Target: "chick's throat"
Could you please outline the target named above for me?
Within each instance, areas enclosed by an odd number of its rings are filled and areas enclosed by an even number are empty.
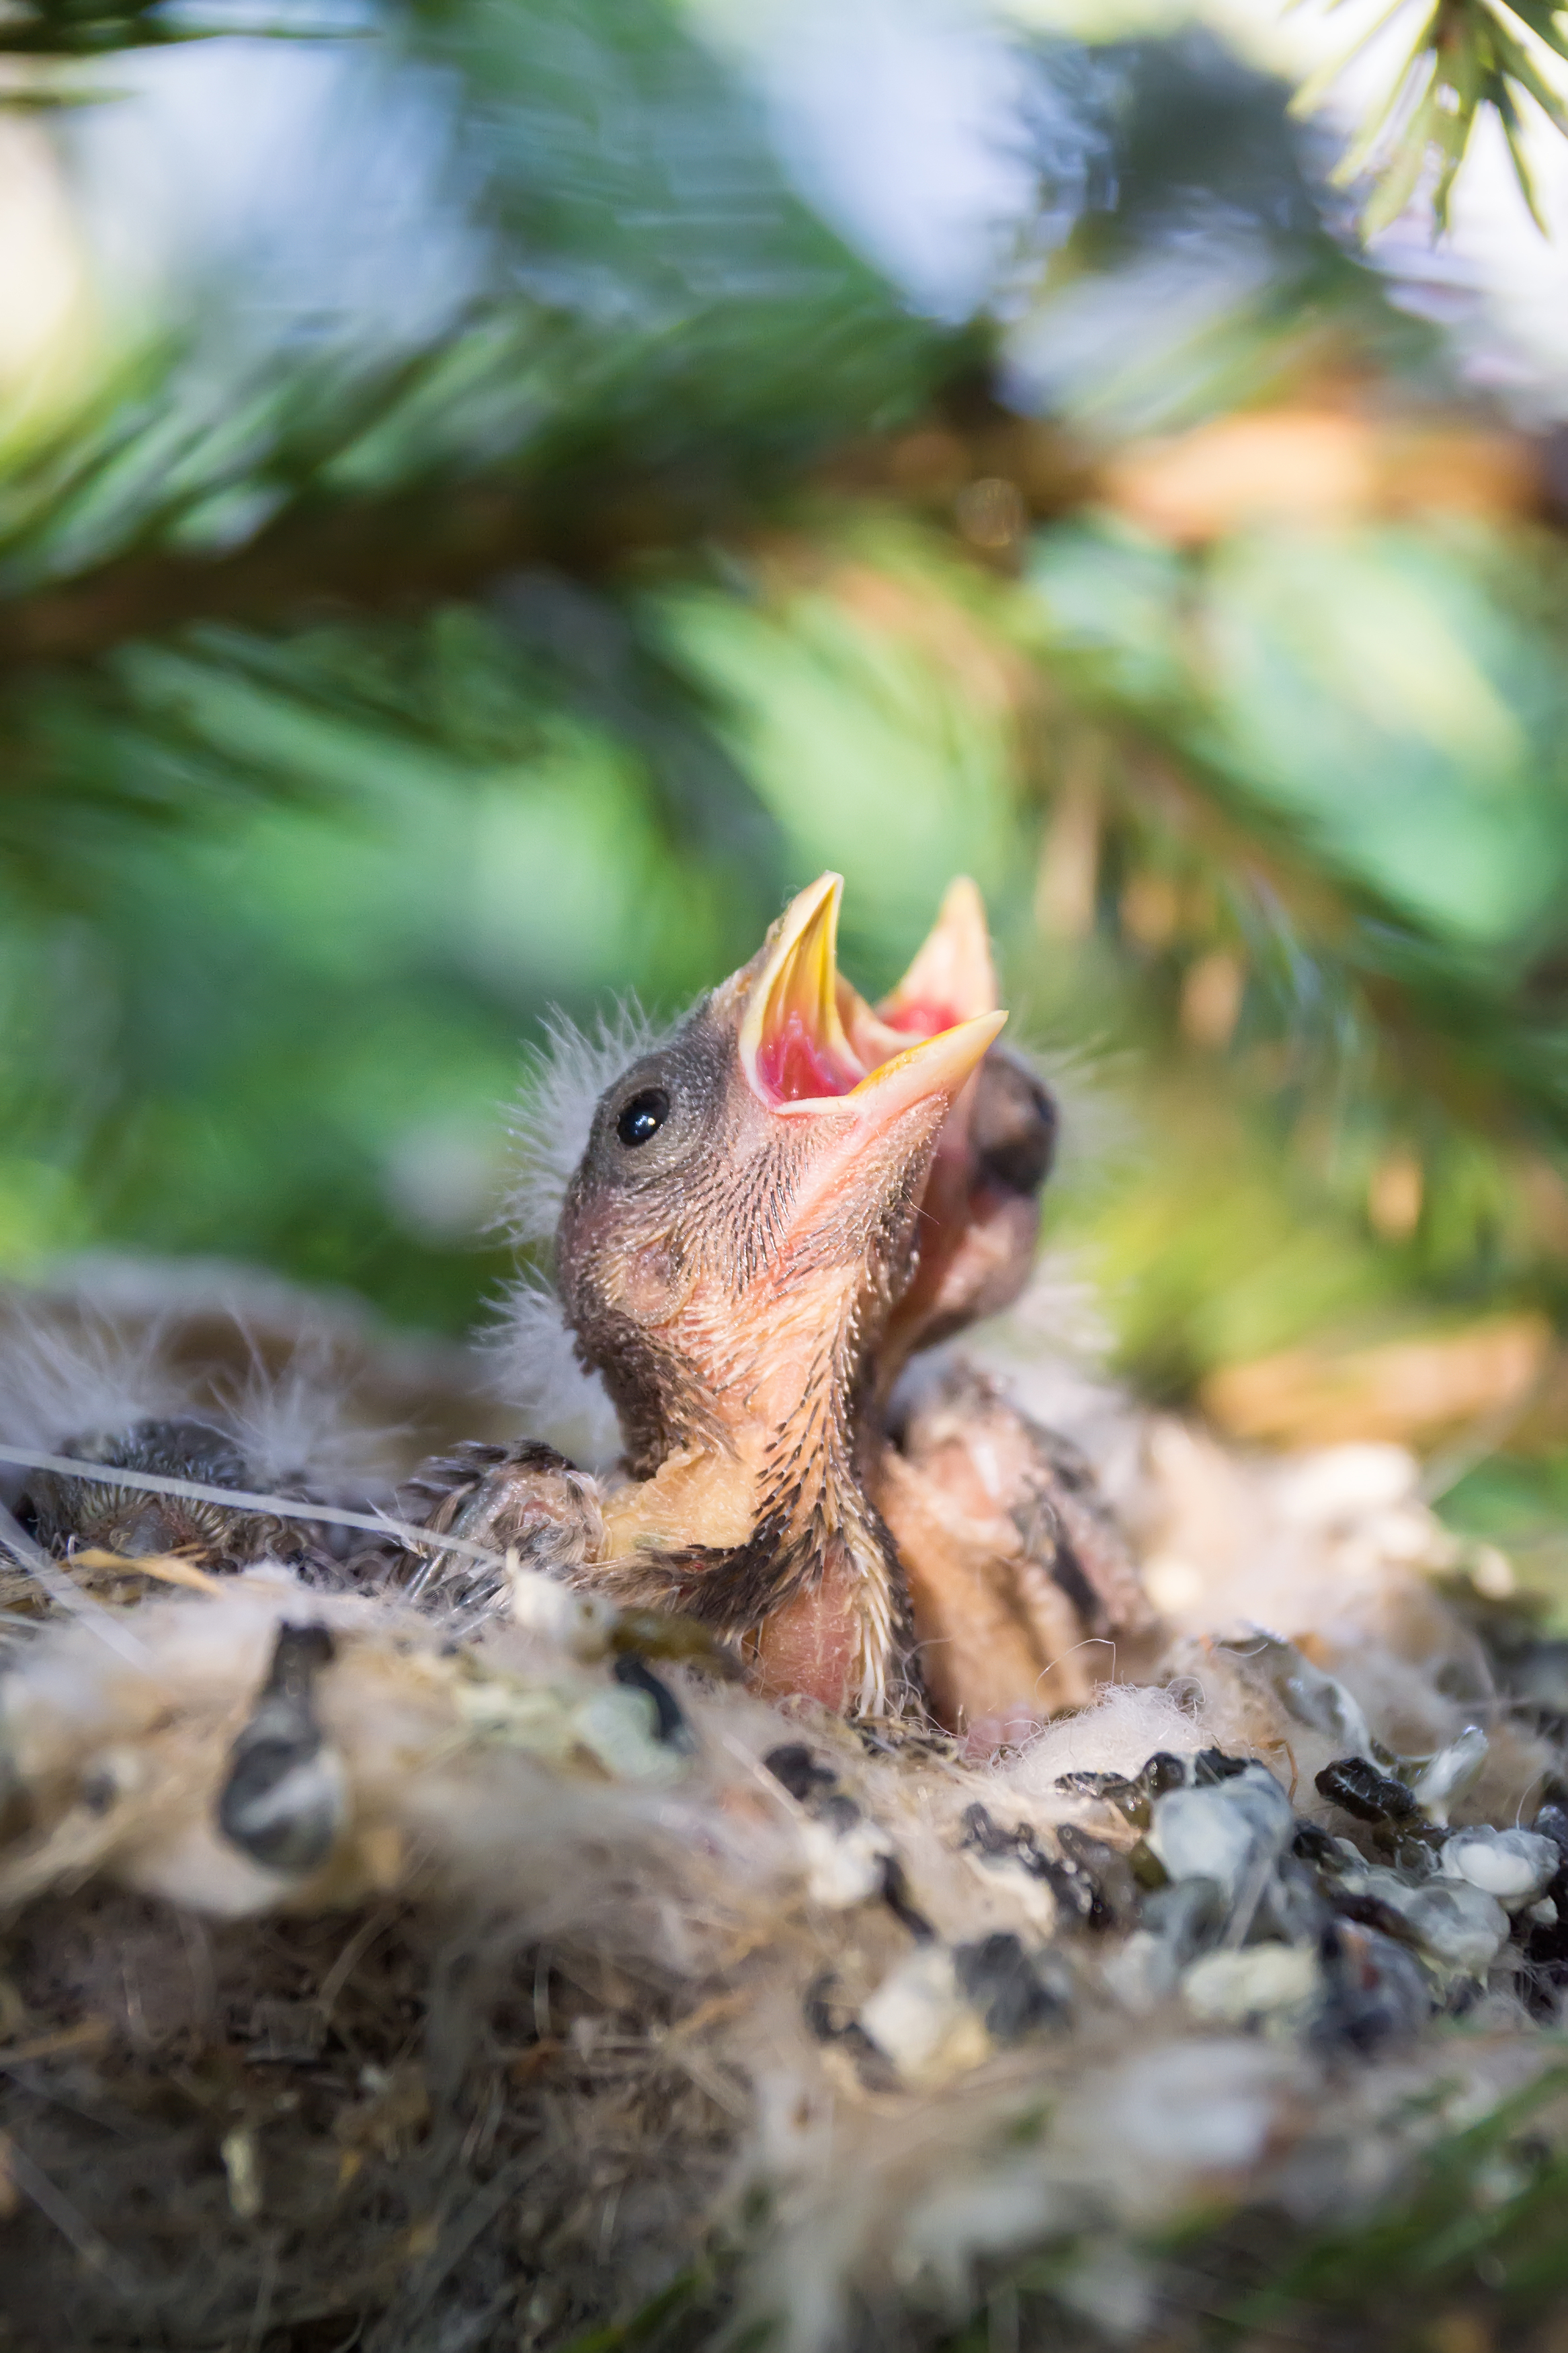
[[[865,1490],[866,1335],[879,1328],[886,1301],[868,1295],[865,1260],[803,1269],[796,1265],[777,1283],[760,1279],[699,1350],[713,1434],[672,1447],[648,1475],[615,1492],[605,1502],[604,1566],[617,1590],[699,1616],[740,1648],[763,1689],[802,1692],[837,1710],[883,1706],[902,1620],[901,1585],[889,1538]]]
[[[838,1521],[826,1492],[853,1474],[855,1402],[860,1377],[864,1319],[856,1269],[824,1268],[781,1286],[758,1282],[751,1298],[697,1338],[688,1335],[683,1353],[708,1407],[700,1427],[682,1434],[647,1475],[618,1490],[605,1504],[606,1557],[618,1560],[640,1553],[718,1555],[747,1545],[765,1527],[785,1542],[803,1535],[814,1519],[826,1532]]]

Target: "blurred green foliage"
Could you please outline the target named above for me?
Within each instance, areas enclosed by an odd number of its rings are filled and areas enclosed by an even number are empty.
[[[1104,1282],[1121,1364],[1161,1396],[1323,1333],[1349,1339],[1568,1300],[1564,551],[1517,495],[1230,500],[1190,527],[1160,520],[1118,473],[1234,420],[1283,419],[1279,481],[1338,432],[1376,478],[1380,432],[1498,435],[1460,389],[1444,343],[1347,243],[1324,139],[1292,123],[1287,91],[1201,32],[1095,42],[1018,32],[1010,51],[1037,206],[994,251],[990,293],[964,318],[926,316],[814,209],[784,166],[767,95],[668,0],[431,0],[355,18],[339,43],[364,120],[412,90],[437,129],[418,168],[453,280],[424,308],[289,289],[262,221],[223,266],[175,272],[42,423],[0,442],[0,1265],[23,1272],[88,1244],[220,1254],[361,1289],[400,1320],[461,1329],[505,1266],[503,1108],[547,1006],[583,1014],[617,990],[673,1008],[748,955],[786,892],[830,863],[847,873],[846,960],[870,991],[897,975],[954,871],[987,891],[1019,1032],[1062,1065],[1070,1137],[1052,1229]],[[79,124],[58,147],[68,193],[89,152]],[[323,250],[335,230],[290,192]]]

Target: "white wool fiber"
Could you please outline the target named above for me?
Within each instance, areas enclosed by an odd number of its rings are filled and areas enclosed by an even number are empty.
[[[1058,1778],[1072,1772],[1091,1771],[1133,1776],[1157,1750],[1185,1756],[1211,1744],[1215,1736],[1192,1703],[1193,1694],[1180,1687],[1113,1685],[1106,1689],[1095,1706],[1050,1724],[1016,1759],[994,1767],[994,1778],[1015,1795],[1048,1799]]]

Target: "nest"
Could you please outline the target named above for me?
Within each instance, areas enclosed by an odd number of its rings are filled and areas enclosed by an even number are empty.
[[[0,2341],[10,2348],[494,2348],[766,2342],[797,2352],[943,2344],[972,2325],[999,2342],[1201,2341],[1211,2311],[1256,2309],[1265,2256],[1361,2244],[1379,2215],[1472,2228],[1431,2186],[1466,2147],[1493,2231],[1563,2178],[1557,1987],[1568,1972],[1568,1829],[1552,1712],[1510,1693],[1523,1651],[1489,1640],[1460,1556],[1415,1496],[1413,1465],[1392,1450],[1337,1449],[1280,1467],[1239,1462],[1194,1432],[1037,1370],[1119,1497],[1166,1612],[1159,1669],[985,1764],[910,1723],[843,1723],[804,1704],[767,1705],[661,1630],[523,1576],[478,1630],[437,1599],[337,1588],[320,1563],[278,1561],[172,1587],[157,1567],[58,1566],[58,1591],[15,1572],[0,1705]],[[1310,2341],[1347,2342],[1301,2289],[1290,2309]]]

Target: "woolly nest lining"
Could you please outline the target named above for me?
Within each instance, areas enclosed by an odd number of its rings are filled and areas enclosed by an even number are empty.
[[[1052,2342],[1172,2337],[1194,2299],[1172,2238],[1198,2213],[1270,2212],[1298,2228],[1339,2226],[1400,2195],[1426,2149],[1532,2085],[1535,2145],[1554,2152],[1568,2126],[1552,2089],[1558,1964],[1556,1747],[1438,1585],[1456,1562],[1396,1449],[1344,1448],[1277,1466],[1247,1463],[1059,1367],[1013,1365],[1024,1401],[1087,1444],[1138,1541],[1168,1622],[1161,1683],[1121,1686],[999,1761],[976,1766],[943,1739],[777,1706],[626,1635],[609,1612],[527,1577],[475,1640],[396,1596],[314,1589],[275,1563],[184,1591],[131,1576],[11,1628],[0,1702],[0,2343],[13,2347],[462,2348],[766,2341],[793,2352],[942,2341],[1030,2258],[1052,2301]]]

